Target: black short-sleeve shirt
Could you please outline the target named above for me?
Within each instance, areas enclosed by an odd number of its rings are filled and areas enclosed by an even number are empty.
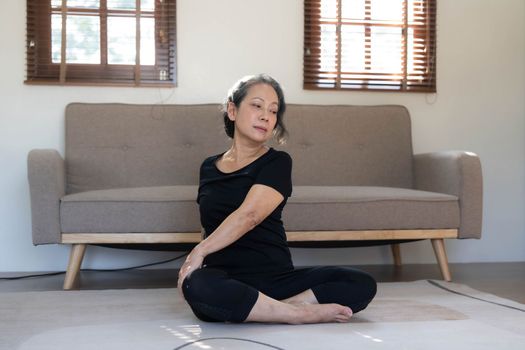
[[[292,192],[291,172],[292,168],[292,159],[287,153],[270,148],[267,152],[248,165],[236,171],[229,173],[220,172],[215,163],[224,153],[209,157],[202,164],[200,170],[200,182],[197,200],[199,204],[201,223],[207,237],[233,212],[241,205],[251,187],[255,184],[262,184],[273,188],[282,194],[284,199],[276,209],[262,222],[231,245],[206,257],[203,263],[209,267],[219,268],[233,274],[275,272],[293,269],[290,252],[286,240],[285,230],[281,218],[282,210]]]

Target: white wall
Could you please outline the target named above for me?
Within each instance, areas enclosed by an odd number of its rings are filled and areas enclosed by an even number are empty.
[[[296,0],[179,0],[177,14],[179,83],[175,89],[135,88],[29,86],[23,84],[25,55],[25,1],[3,0],[0,16],[0,65],[3,69],[0,84],[0,181],[0,271],[36,271],[65,269],[68,256],[67,246],[32,246],[26,155],[31,148],[55,148],[64,153],[64,107],[69,102],[198,103],[220,102],[230,85],[238,78],[246,74],[268,72],[284,85],[288,102],[322,104],[400,104],[408,106],[413,119],[414,148],[416,153],[452,149],[470,150],[478,154],[482,161],[485,197],[484,206],[483,240],[447,241],[450,262],[525,261],[525,168],[525,0],[438,0],[438,94],[422,94],[302,91],[303,1]],[[321,250],[293,250],[297,265],[330,264],[390,263],[391,259],[388,247]],[[159,260],[176,254],[89,248],[83,267],[108,268]],[[430,263],[435,261],[429,242],[417,242],[402,246],[405,263]]]

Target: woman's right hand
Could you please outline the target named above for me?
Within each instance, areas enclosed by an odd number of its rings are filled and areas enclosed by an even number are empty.
[[[185,261],[181,267],[179,271],[178,279],[178,283],[177,287],[182,296],[184,296],[182,290],[182,285],[185,278],[190,278],[190,275],[196,270],[202,267],[203,261],[205,256],[200,250],[197,245],[191,252],[187,257]]]

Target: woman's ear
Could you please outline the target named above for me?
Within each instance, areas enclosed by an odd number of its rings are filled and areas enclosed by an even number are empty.
[[[237,109],[234,103],[230,101],[228,104],[227,110],[228,116],[231,121],[235,121],[236,113]]]

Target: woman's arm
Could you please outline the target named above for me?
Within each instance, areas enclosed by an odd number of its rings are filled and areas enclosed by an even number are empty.
[[[284,196],[278,191],[271,187],[259,184],[255,184],[250,189],[246,197],[240,207],[232,213],[219,225],[215,231],[197,245],[188,256],[185,262],[182,266],[179,272],[179,289],[183,280],[195,270],[201,267],[204,258],[208,255],[224,248],[236,241],[259,224],[277,208],[284,199]]]

